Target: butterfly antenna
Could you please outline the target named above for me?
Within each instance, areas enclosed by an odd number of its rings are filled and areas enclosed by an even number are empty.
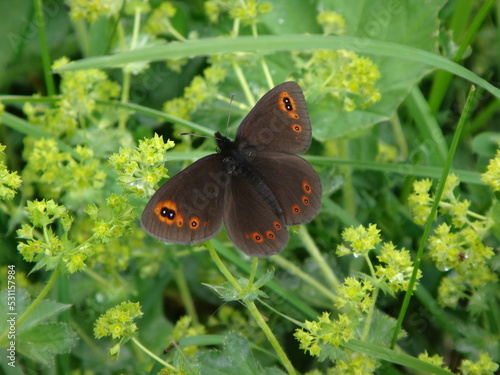
[[[229,110],[227,122],[226,127],[226,135],[227,137],[228,127],[229,127],[231,111],[232,107],[232,103],[234,99],[234,92],[231,96],[231,98],[229,104]]]
[[[180,136],[189,135],[198,137],[207,138],[213,139],[215,137],[211,136],[207,136],[198,134],[190,133],[179,133]]]

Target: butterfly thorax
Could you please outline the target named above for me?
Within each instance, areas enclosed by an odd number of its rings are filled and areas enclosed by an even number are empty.
[[[223,164],[227,173],[232,177],[243,176],[251,185],[259,193],[269,206],[277,215],[281,215],[282,210],[275,196],[269,187],[264,182],[260,175],[252,167],[251,163],[256,151],[253,147],[244,143],[238,143],[229,139],[216,131],[215,136],[218,148],[217,152],[223,156]]]

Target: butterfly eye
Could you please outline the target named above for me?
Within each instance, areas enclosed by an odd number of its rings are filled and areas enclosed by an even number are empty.
[[[303,191],[307,194],[311,194],[312,192],[312,190],[311,186],[306,182],[308,181],[303,181],[302,183]]]
[[[184,224],[184,220],[182,215],[178,211],[176,203],[169,201],[162,201],[164,202],[159,202],[156,206],[154,211],[157,217],[160,221],[165,223],[169,225],[173,224],[175,220],[177,227],[182,227]]]
[[[285,109],[289,111],[293,111],[293,106],[291,101],[290,98],[286,97],[284,97],[283,100],[284,105]]]
[[[269,230],[270,231],[266,231],[266,234],[265,232],[267,238],[273,240],[271,239],[275,239],[275,235],[273,231]]]
[[[161,216],[168,219],[169,220],[173,220],[175,217],[175,211],[172,210],[165,207],[163,207],[160,212]]]
[[[252,239],[252,240],[257,243],[261,243],[265,240],[264,239],[258,232],[254,232],[249,235],[245,235],[245,237]]]
[[[277,221],[273,222],[273,225],[276,230],[280,230],[282,229],[282,225],[278,222]]]
[[[194,230],[198,229],[200,225],[200,221],[198,217],[191,217],[189,223],[190,228]]]

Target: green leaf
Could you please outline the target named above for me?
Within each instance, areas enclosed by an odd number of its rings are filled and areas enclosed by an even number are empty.
[[[235,333],[229,333],[224,340],[223,351],[215,351],[203,353],[199,356],[200,364],[200,373],[203,375],[230,375],[234,374],[243,375],[259,375],[263,374],[274,375],[280,375],[285,373],[276,368],[268,368],[264,369],[255,359],[251,353],[249,344],[247,340],[241,336]]]
[[[145,61],[165,61],[167,55],[169,59],[180,58],[191,58],[195,56],[201,56],[237,52],[262,52],[293,51],[319,49],[345,49],[360,53],[390,58],[399,61],[400,66],[409,61],[426,64],[431,67],[437,67],[477,84],[500,99],[500,90],[464,67],[436,54],[416,48],[390,42],[352,37],[340,37],[317,35],[269,35],[257,37],[218,38],[207,38],[180,43],[176,42],[104,56],[82,59],[62,67],[57,71],[64,71],[99,68],[116,68],[124,64]],[[294,43],[288,43],[293,39]]]
[[[48,320],[49,318],[56,317],[60,313],[69,309],[73,305],[69,304],[64,304],[49,300],[45,300],[40,302],[40,304],[33,311],[23,322],[20,327],[21,330],[24,330]]]
[[[497,149],[498,149],[500,142],[500,132],[484,132],[479,134],[473,139],[472,146],[473,151],[482,156],[490,158],[494,157]]]
[[[29,358],[45,366],[51,365],[58,354],[68,353],[75,344],[77,339],[76,333],[67,325],[63,323],[48,323],[38,325],[31,328],[20,333],[17,340],[17,350]]]

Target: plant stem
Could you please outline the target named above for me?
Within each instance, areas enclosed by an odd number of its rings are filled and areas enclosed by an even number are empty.
[[[326,279],[329,283],[331,288],[335,290],[339,287],[340,283],[331,269],[321,254],[318,248],[308,232],[306,227],[303,224],[299,229],[300,236],[307,250],[311,256],[316,262]]]
[[[53,287],[58,277],[59,273],[58,267],[53,272],[48,282],[37,297],[16,322],[16,326],[20,326],[25,319],[32,313]],[[8,333],[7,329],[0,337],[0,344],[4,340]]]
[[[179,264],[179,268],[176,268],[174,272],[174,276],[184,305],[186,309],[187,313],[190,317],[193,324],[195,325],[199,324],[199,321],[194,304],[193,299],[190,292],[184,275],[182,267]]]
[[[394,348],[397,339],[402,326],[405,315],[408,308],[415,284],[420,264],[428,237],[435,219],[437,211],[451,166],[462,132],[470,111],[474,104],[475,92],[475,86],[472,86],[460,118],[449,149],[447,159],[442,171],[441,178],[436,193],[432,208],[427,220],[416,257],[411,277],[394,331],[394,332],[391,342],[391,349]]]
[[[276,338],[258,310],[254,302],[252,301],[243,301],[243,302],[255,320],[266,336],[276,352],[283,365],[287,370],[289,374],[296,374],[295,370],[293,366]],[[215,250],[211,242],[207,241],[205,244],[212,258],[221,272],[240,295],[242,293],[243,289],[224,264]]]
[[[248,281],[247,289],[248,293],[251,289],[253,285],[258,266],[258,258],[256,257],[253,258],[252,266],[250,274]]]
[[[282,268],[294,275],[298,277],[321,293],[331,301],[335,302],[336,295],[327,287],[320,282],[314,278],[308,273],[303,271],[301,268],[279,255],[275,255],[270,258],[270,262],[271,261],[277,264]]]
[[[204,244],[207,248],[213,260],[221,272],[227,280],[228,280],[238,293],[242,293],[242,288],[235,278],[233,276],[229,270],[224,264],[210,241],[208,241],[204,243]]]
[[[295,370],[278,341],[269,327],[262,317],[255,304],[253,301],[245,301],[245,304],[255,320],[266,336],[276,352],[287,372],[292,375],[296,374]]]
[[[366,340],[368,336],[371,323],[373,319],[373,315],[375,310],[375,307],[378,296],[379,289],[380,288],[376,287],[372,295],[372,301],[373,301],[368,312],[368,314],[365,320],[365,324],[362,335],[361,340],[362,341],[366,341]]]
[[[157,361],[170,370],[177,372],[179,370],[163,360],[150,351],[144,346],[134,337],[132,337],[131,341],[140,349],[144,352],[149,356]]]

